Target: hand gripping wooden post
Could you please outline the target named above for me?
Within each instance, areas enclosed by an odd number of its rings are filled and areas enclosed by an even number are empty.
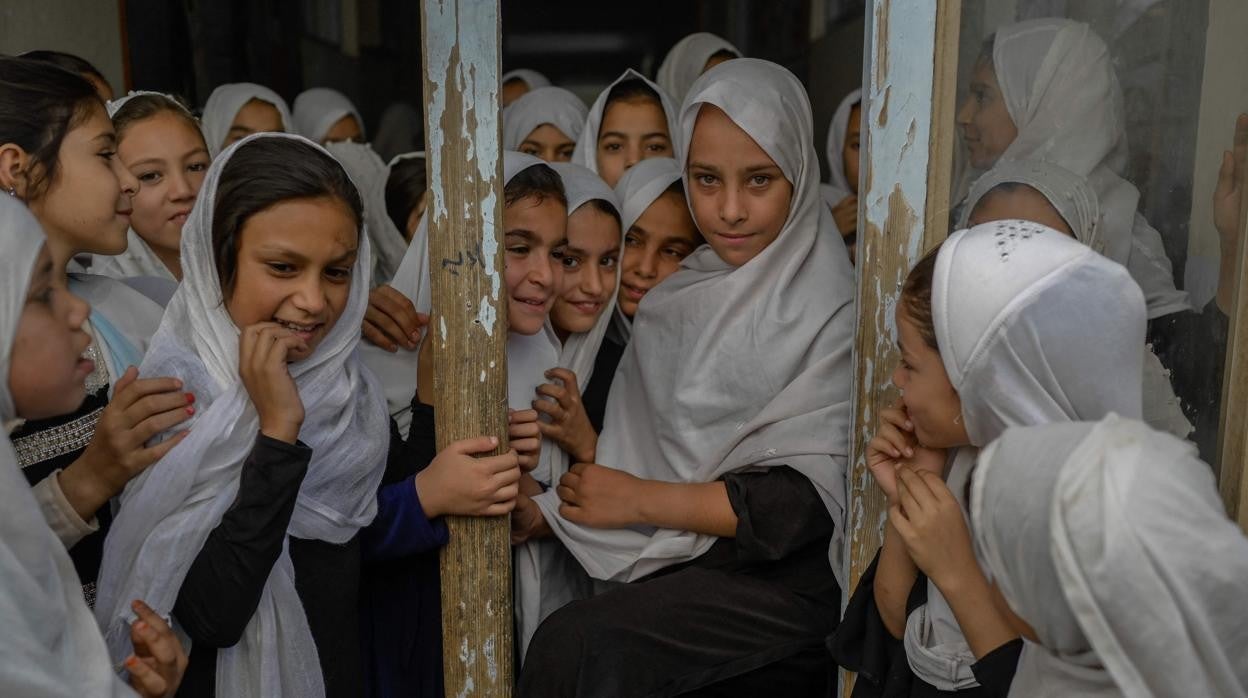
[[[926,251],[946,237],[948,231],[961,0],[871,0],[867,9],[867,48],[864,62],[863,159],[860,205],[859,252],[858,326],[856,335],[854,413],[846,544],[846,600],[881,546],[887,507],[866,465],[866,446],[878,426],[879,414],[899,397],[890,377],[898,359],[893,315],[907,271]],[[847,675],[842,692],[847,697],[852,689],[852,681]]]
[[[507,378],[506,373],[507,297],[502,274],[504,264],[501,234],[503,191],[499,98],[500,40],[498,0],[422,0],[422,32],[427,160],[430,201],[428,209],[432,304],[429,338],[434,342],[434,379],[437,443],[439,449],[458,439],[481,435],[499,435],[501,449],[507,448]],[[450,517],[450,542],[441,552],[441,582],[445,683],[447,696],[510,696],[513,684],[511,555],[508,518]]]

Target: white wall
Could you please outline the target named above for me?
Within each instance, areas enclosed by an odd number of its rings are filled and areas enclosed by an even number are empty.
[[[119,0],[0,0],[0,53],[11,55],[34,49],[48,49],[64,51],[78,55],[93,63],[107,78],[118,95],[125,93]]]

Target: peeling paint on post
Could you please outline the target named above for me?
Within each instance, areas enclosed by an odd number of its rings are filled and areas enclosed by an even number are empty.
[[[502,249],[495,223],[501,220],[502,167],[499,107],[500,45],[498,0],[422,0],[422,29],[428,174],[430,201],[428,209],[432,304],[438,334],[433,358],[437,440],[439,450],[454,440],[485,434],[500,435],[500,451],[506,448],[506,411],[497,406],[507,404],[506,355],[506,301],[502,291]],[[443,648],[447,696],[510,696],[513,684],[513,654],[509,525],[507,517],[485,518],[450,517],[450,542],[441,555]],[[466,256],[472,263],[441,264],[441,260],[463,260]]]
[[[897,361],[894,313],[906,273],[928,248],[946,237],[948,226],[948,200],[960,0],[870,0],[867,12],[867,60],[864,69],[864,173],[860,196],[859,253],[858,325],[855,349],[855,380],[852,467],[849,475],[848,540],[845,599],[851,594],[880,547],[882,528],[887,515],[884,499],[873,481],[865,461],[866,446],[877,427],[879,413],[899,397],[890,380]],[[850,695],[852,680],[843,681],[843,695]]]

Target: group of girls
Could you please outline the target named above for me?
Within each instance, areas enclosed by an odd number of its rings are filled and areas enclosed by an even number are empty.
[[[1121,176],[1121,112],[1107,49],[1084,24],[1047,19],[1003,28],[986,48],[959,120],[980,178],[960,207],[959,230],[910,270],[896,310],[899,400],[883,414],[867,450],[868,465],[889,506],[883,546],[855,589],[844,584],[856,278],[859,93],[845,98],[828,133],[829,183],[822,184],[808,93],[792,72],[702,33],[677,44],[653,81],[629,69],[589,106],[530,70],[503,75],[503,239],[508,329],[508,430],[435,447],[435,343],[422,341],[432,307],[424,153],[404,152],[387,163],[368,145],[361,115],[342,94],[321,87],[299,95],[292,113],[272,90],[244,82],[216,88],[198,119],[174,96],[140,92],[106,103],[85,67],[48,57],[0,58],[0,357],[3,478],[0,688],[5,695],[442,696],[439,551],[450,539],[444,516],[511,516],[520,696],[831,695],[839,666],[858,672],[854,695],[1245,695],[1248,691],[1248,540],[1226,517],[1165,369],[1180,370],[1166,348],[1223,326],[1229,289],[1198,314],[1174,286],[1157,234],[1135,210],[1139,192]],[[1224,239],[1238,230],[1239,173],[1228,159],[1215,198]]]

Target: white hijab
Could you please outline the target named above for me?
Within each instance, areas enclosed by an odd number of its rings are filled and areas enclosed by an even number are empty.
[[[325,148],[338,160],[358,187],[364,206],[365,226],[372,250],[372,282],[374,286],[386,283],[393,277],[406,252],[407,244],[402,233],[389,217],[386,207],[385,194],[390,168],[372,148],[368,143],[346,142],[326,144]]]
[[[544,372],[557,364],[559,356],[559,341],[548,324],[533,337],[509,333],[507,350],[508,362],[509,404],[513,409],[530,410],[536,388],[545,382]],[[362,361],[380,378],[386,397],[389,411],[405,439],[408,435],[411,423],[410,404],[416,392],[419,349],[409,350],[401,347],[391,353],[365,342],[360,350]],[[421,221],[390,285],[411,300],[419,312],[431,313],[431,301],[428,235],[428,213]],[[533,166],[547,164],[535,157],[511,151],[503,151],[504,185],[523,170]],[[427,330],[431,334],[438,330],[432,326]]]
[[[1241,530],[1226,517],[1210,467],[1198,459],[1192,446],[1137,422],[1112,415],[1098,422],[1011,429],[983,451],[973,478],[971,517],[978,555],[1011,607],[1033,627],[1040,643],[1026,643],[1009,695],[1034,697],[1099,696],[1248,696],[1248,541]]]
[[[210,154],[215,158],[221,153],[230,128],[239,111],[251,100],[256,99],[273,105],[279,111],[284,131],[288,133],[294,132],[293,120],[286,102],[274,91],[261,85],[245,82],[224,84],[217,87],[210,95],[202,112],[201,125]]]
[[[1160,234],[1138,213],[1139,191],[1124,178],[1128,151],[1122,93],[1107,45],[1088,25],[1065,19],[1044,19],[1021,22],[996,31],[992,62],[1006,105],[1019,134],[1003,154],[1002,159],[1037,159],[1051,161],[1089,180],[1098,197],[1102,213],[1100,233],[1106,257],[1126,266],[1144,291],[1150,319],[1190,308],[1186,294],[1175,289],[1171,267]]]
[[[128,603],[142,597],[160,613],[170,613],[188,570],[206,540],[236,498],[242,464],[253,447],[258,429],[258,417],[238,372],[238,330],[224,307],[212,246],[212,224],[216,193],[222,170],[239,149],[260,138],[293,138],[325,152],[301,137],[283,134],[254,134],[229,147],[212,165],[182,238],[183,282],[173,297],[141,369],[144,375],[170,375],[182,378],[187,390],[196,393],[199,408],[188,437],[127,487],[106,543],[96,613],[115,660],[131,652]],[[289,366],[307,413],[299,436],[314,452],[287,531],[289,536],[344,544],[373,520],[388,447],[388,426],[381,389],[374,377],[358,361],[356,351],[369,288],[369,241],[361,234],[359,254],[354,266],[348,303],[340,318],[311,357]],[[285,548],[270,574],[257,609],[238,644],[217,653],[216,689],[219,696],[317,696],[325,694],[316,649],[295,584],[293,565]]]
[[[319,144],[329,131],[338,121],[347,116],[354,117],[361,130],[361,134],[365,133],[364,120],[350,99],[340,92],[330,88],[319,87],[306,90],[296,97],[293,104],[293,121],[295,132]]]
[[[836,524],[832,570],[839,571],[843,530],[854,329],[854,276],[839,235],[830,234],[831,217],[818,195],[819,174],[809,103],[803,85],[786,69],[763,60],[737,59],[711,69],[694,84],[681,117],[680,162],[687,160],[687,147],[701,104],[717,105],[775,161],[794,188],[787,218],[776,240],[743,267],[730,266],[704,245],[683,261],[681,269],[648,293],[634,319],[636,333],[622,357],[607,407],[605,425],[598,447],[598,462],[647,479],[675,482],[709,482],[729,473],[786,465],[809,477]],[[536,499],[553,530],[595,579],[627,582],[703,554],[715,542],[713,536],[668,529],[591,529],[560,518],[558,495],[549,491]]]
[[[843,162],[843,152],[848,133],[849,121],[853,108],[860,105],[862,101],[862,89],[855,89],[844,98],[835,112],[830,125],[827,138],[826,155],[829,171],[828,181],[822,188],[823,195],[829,206],[834,207],[853,193],[845,172]]]
[[[972,446],[955,450],[946,483],[964,508],[963,492],[978,451],[1009,427],[1101,418],[1112,411],[1138,418],[1141,413],[1141,380],[1146,319],[1142,294],[1125,269],[1058,231],[1027,221],[1008,220],[989,223],[955,233],[941,247],[935,266],[931,296],[933,321],[942,362],[961,400],[963,421]],[[975,661],[953,613],[937,587],[929,581],[927,603],[909,615],[904,639],[908,661],[919,678],[943,691],[959,690],[977,685],[970,667]]]
[[[540,126],[549,123],[574,142],[579,141],[589,110],[580,98],[568,90],[557,87],[544,87],[531,90],[514,101],[503,110],[503,146],[505,150],[517,150],[529,135]]]
[[[93,255],[90,272],[119,280],[138,277],[153,277],[177,283],[177,279],[164,263],[144,240],[131,227],[127,233],[127,246],[125,251],[118,255]],[[198,121],[173,95],[149,91],[131,91],[125,96],[109,102],[106,106],[109,117],[113,118],[127,102],[138,96],[156,96],[163,97],[180,109],[198,125]]]
[[[683,175],[682,166],[673,158],[647,158],[628,169],[617,183],[615,192],[620,204],[622,234],[626,236],[628,231],[645,212],[673,183],[680,181]],[[622,345],[627,345],[632,336],[632,321],[616,305],[608,333],[613,340]],[[620,279],[623,271],[621,266]]]
[[[515,549],[515,609],[522,658],[536,629],[547,616],[572,601],[593,595],[593,586],[585,572],[556,538],[532,540]],[[571,334],[563,344],[559,354],[557,366],[571,370],[577,377],[577,389],[582,393],[592,378],[595,361],[615,308],[619,282],[618,272],[610,299],[589,332]],[[605,201],[619,212],[620,206],[614,193],[598,175],[579,165],[568,163],[549,163],[560,176],[567,196],[569,217],[582,206],[593,200]],[[539,464],[530,474],[538,481],[554,487],[569,467],[570,457],[562,448],[548,442],[543,444]],[[535,393],[530,399],[539,398]]]
[[[590,108],[574,152],[572,162],[584,166],[597,174],[597,141],[611,91],[616,85],[629,80],[641,80],[658,94],[663,112],[666,118],[669,136],[674,151],[678,151],[680,147],[678,143],[679,127],[677,106],[666,92],[656,84],[632,69],[627,69],[613,82],[601,92]]]
[[[683,102],[691,87],[703,73],[705,65],[712,55],[724,50],[729,51],[739,57],[741,53],[734,45],[717,35],[705,32],[699,32],[688,35],[675,44],[668,52],[658,70],[656,80],[666,94],[679,104]]]
[[[83,596],[81,584],[68,554],[45,520],[27,482],[21,474],[7,432],[0,436],[0,578],[0,621],[4,629],[0,644],[0,695],[38,698],[69,696],[114,696],[133,695],[114,672],[107,649]],[[0,343],[0,423],[7,424],[17,416],[8,382],[11,354],[37,256],[45,241],[42,229],[26,208],[15,198],[0,195]]]
[[[514,79],[518,79],[523,82],[532,90],[550,86],[551,82],[546,76],[534,70],[521,68],[522,69],[514,69],[503,74],[500,79],[500,85],[504,85],[508,82]]]
[[[973,184],[962,211],[959,227],[964,229],[978,202],[995,187],[1005,183],[1017,183],[1029,186],[1045,197],[1070,227],[1076,239],[1103,255],[1105,245],[1100,236],[1102,220],[1097,194],[1086,179],[1058,165],[1042,160],[1009,160],[1001,159]],[[1144,354],[1143,395],[1144,421],[1152,427],[1185,439],[1194,429],[1186,417],[1170,382],[1169,373],[1151,348]]]

